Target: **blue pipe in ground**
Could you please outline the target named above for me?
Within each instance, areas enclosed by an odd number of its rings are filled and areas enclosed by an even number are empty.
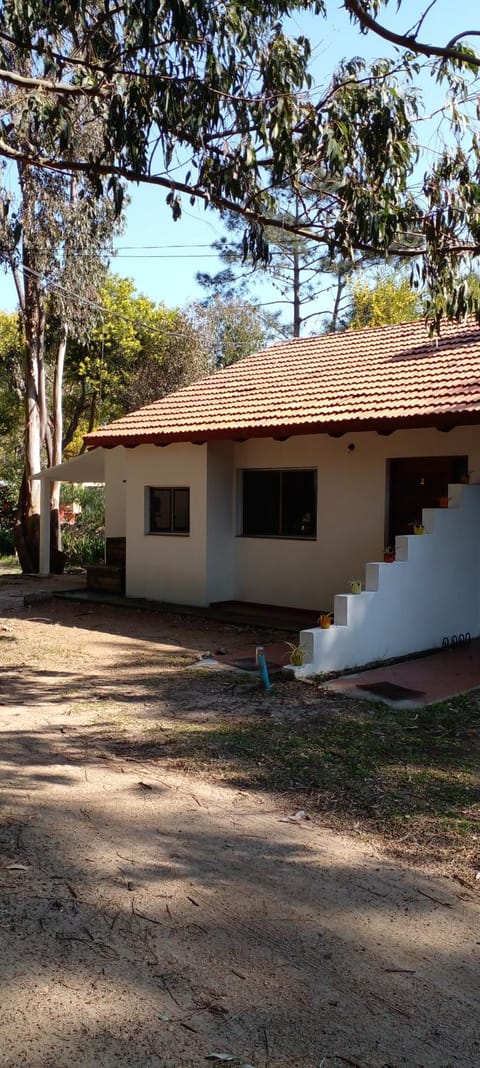
[[[260,670],[260,676],[263,687],[266,691],[270,690],[272,688],[272,684],[270,680],[263,647],[258,646],[256,652],[256,661]]]

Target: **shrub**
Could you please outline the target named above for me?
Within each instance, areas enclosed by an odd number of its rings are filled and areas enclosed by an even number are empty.
[[[81,510],[73,526],[64,526],[62,532],[62,544],[68,565],[81,566],[98,563],[104,561],[104,488],[96,486],[92,487],[81,487],[67,484],[62,487],[62,504],[68,504],[74,501],[81,505]]]
[[[14,525],[15,513],[14,490],[9,484],[0,484],[0,555],[10,555],[14,553]]]

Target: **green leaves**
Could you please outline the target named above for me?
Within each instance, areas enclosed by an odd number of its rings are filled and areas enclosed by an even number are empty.
[[[311,45],[304,33],[289,37],[285,19],[309,11],[326,17],[323,0],[247,0],[215,4],[211,1],[150,0],[125,4],[120,17],[116,6],[63,0],[53,5],[42,0],[8,0],[0,7],[0,66],[29,81],[21,88],[21,105],[11,109],[11,88],[5,83],[2,131],[5,155],[86,173],[96,196],[102,197],[106,186],[117,216],[122,206],[121,177],[161,184],[174,219],[181,219],[180,193],[203,200],[206,206],[247,214],[264,227],[270,218],[278,225],[279,203],[287,184],[303,197],[303,175],[314,172],[322,180],[325,193],[322,206],[302,219],[301,229],[333,254],[352,259],[355,252],[421,254],[424,283],[434,293],[456,285],[456,274],[464,269],[464,252],[476,253],[479,233],[477,155],[466,147],[473,116],[472,96],[477,97],[478,55],[463,37],[455,37],[451,48],[422,49],[418,37],[424,18],[403,38],[380,33],[396,46],[394,59],[379,59],[370,65],[357,56],[345,61],[320,90],[312,85]],[[430,163],[421,195],[410,192],[420,152],[416,135],[419,103],[413,84],[420,68],[418,52],[429,60],[433,74],[444,84],[448,100],[448,152],[455,161],[457,148],[467,156],[463,170],[457,163],[449,178],[447,160]],[[358,29],[381,33],[370,20],[392,5],[385,0],[342,0]],[[249,243],[248,254],[264,262],[268,257],[263,237]],[[79,138],[77,117],[88,101],[89,137]],[[439,182],[444,193],[449,182],[453,194],[446,206],[430,201]],[[464,299],[459,291],[457,304],[441,296],[442,307],[462,307]],[[185,182],[180,179],[181,168],[192,169]]]

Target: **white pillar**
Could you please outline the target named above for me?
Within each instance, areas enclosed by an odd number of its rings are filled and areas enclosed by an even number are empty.
[[[50,480],[46,478],[41,478],[40,509],[40,532],[39,555],[39,571],[40,575],[49,575],[50,571],[50,504],[51,484]]]

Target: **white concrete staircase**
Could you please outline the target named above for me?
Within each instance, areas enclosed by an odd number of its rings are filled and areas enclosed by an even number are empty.
[[[337,594],[334,605],[334,623],[329,629],[313,628],[301,631],[300,644],[304,654],[304,665],[295,672],[300,676],[342,670],[441,646],[443,638],[469,632],[472,638],[480,634],[480,485],[449,485],[449,507],[423,510],[424,535],[397,535],[395,563],[372,562],[366,564],[365,589],[359,594]]]

